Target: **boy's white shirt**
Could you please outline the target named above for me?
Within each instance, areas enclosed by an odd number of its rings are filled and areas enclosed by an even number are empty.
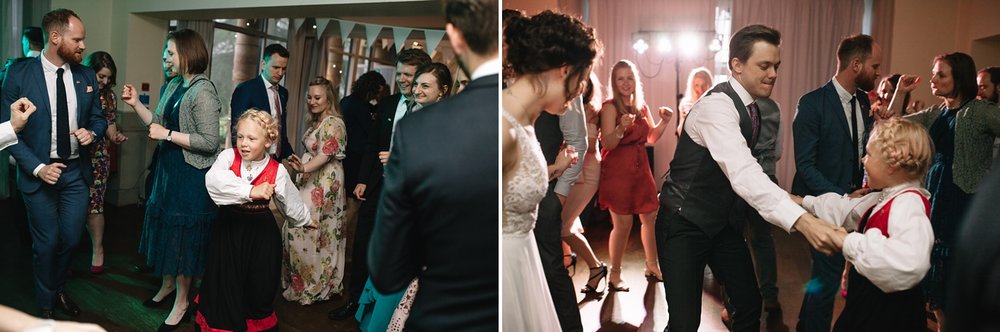
[[[830,193],[815,197],[807,196],[803,198],[803,207],[829,223],[851,230],[857,229],[858,224],[866,211],[874,205],[873,213],[884,207],[889,201],[893,202],[888,218],[888,238],[883,235],[880,230],[873,228],[864,233],[856,232],[848,234],[844,241],[843,250],[844,257],[853,264],[857,271],[886,293],[910,289],[919,284],[930,267],[930,255],[934,241],[934,234],[921,197],[907,190],[916,189],[925,197],[929,197],[930,193],[922,187],[918,181],[911,181],[857,198]]]
[[[217,205],[236,205],[251,202],[250,193],[253,187],[250,180],[235,175],[230,169],[235,159],[235,149],[225,149],[220,153],[215,162],[211,167],[206,175],[206,187],[211,198]],[[306,225],[311,220],[311,216],[291,178],[284,166],[279,163],[277,176],[275,181],[274,198],[279,209],[292,225],[299,227]],[[242,160],[241,168],[243,175],[249,174],[252,180],[263,171],[270,157],[266,156],[262,161],[252,161]],[[252,166],[248,173],[245,168],[248,163]]]

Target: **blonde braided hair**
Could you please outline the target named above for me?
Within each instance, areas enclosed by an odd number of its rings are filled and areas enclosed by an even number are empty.
[[[878,149],[888,166],[897,168],[910,175],[912,179],[922,179],[926,174],[932,161],[934,150],[934,145],[927,131],[922,125],[900,118],[893,118],[878,122],[872,134],[873,148]]]
[[[250,108],[241,115],[237,123],[237,127],[242,121],[253,121],[265,130],[265,138],[269,144],[277,140],[280,126],[274,118],[267,112],[257,108]]]

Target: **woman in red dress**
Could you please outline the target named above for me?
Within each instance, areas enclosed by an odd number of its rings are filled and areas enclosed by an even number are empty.
[[[646,257],[646,276],[662,282],[662,276],[658,264],[655,237],[655,220],[658,207],[657,194],[644,145],[655,143],[664,132],[673,111],[666,107],[659,107],[660,122],[655,123],[643,95],[641,82],[634,64],[627,60],[621,60],[613,67],[609,81],[609,91],[610,99],[605,102],[600,112],[602,157],[599,187],[599,203],[602,207],[610,209],[613,225],[609,241],[609,247],[611,266],[609,278],[609,289],[616,291],[628,291],[621,281],[621,265],[625,247],[628,242],[634,214],[638,214],[641,222],[641,237]]]

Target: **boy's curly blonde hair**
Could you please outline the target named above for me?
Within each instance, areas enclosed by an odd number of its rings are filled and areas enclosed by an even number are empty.
[[[278,137],[279,125],[275,119],[267,112],[257,108],[250,108],[239,117],[237,124],[237,129],[239,124],[244,121],[253,121],[264,129],[266,142],[275,142]],[[233,142],[235,146],[237,142]]]
[[[910,175],[912,179],[922,179],[926,174],[932,162],[934,151],[934,145],[927,131],[922,125],[900,118],[892,118],[877,123],[872,134],[872,144],[874,149],[878,149],[888,165],[899,169]]]

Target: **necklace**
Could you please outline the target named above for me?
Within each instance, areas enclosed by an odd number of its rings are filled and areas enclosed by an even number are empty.
[[[252,166],[253,166],[251,161],[246,161],[244,166],[246,170],[246,177],[247,181],[252,181],[253,179],[253,177],[251,173]]]

